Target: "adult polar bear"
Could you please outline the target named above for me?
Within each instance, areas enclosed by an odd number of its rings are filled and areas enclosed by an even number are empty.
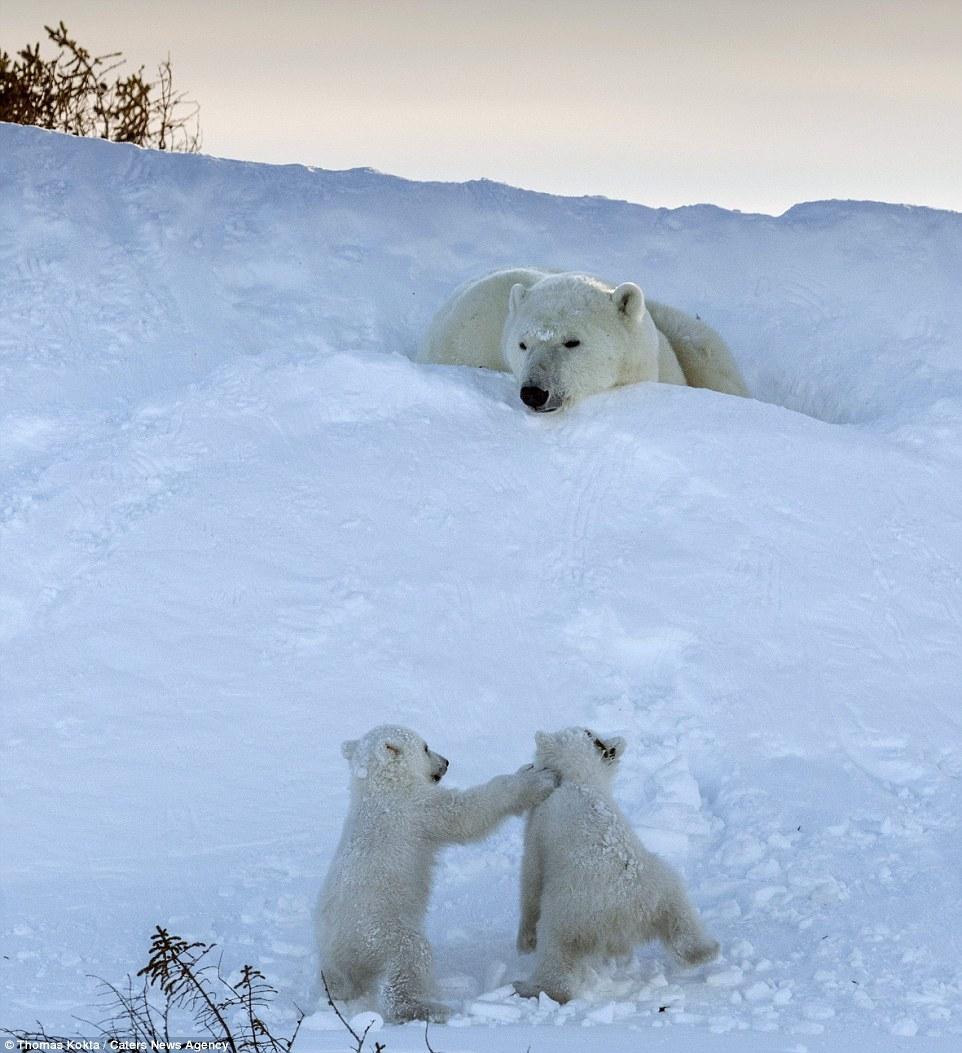
[[[748,391],[726,343],[714,329],[682,311],[646,299],[638,285],[628,282],[613,287],[587,274],[528,269],[502,270],[460,286],[434,317],[419,356],[421,362],[473,366],[512,372],[519,383],[521,401],[537,412],[552,412],[588,395],[620,385],[649,381],[708,388],[730,394],[748,396]]]

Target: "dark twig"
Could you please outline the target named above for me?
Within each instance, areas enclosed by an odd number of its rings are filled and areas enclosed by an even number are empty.
[[[433,1048],[429,1040],[428,1030],[429,1026],[429,1022],[425,1019],[425,1028],[424,1039],[425,1045],[429,1053],[441,1053],[441,1051],[438,1051]]]
[[[322,970],[321,978],[327,1001],[339,1020],[354,1039],[356,1053],[363,1053],[363,1048],[369,1031],[374,1023],[373,1018],[359,1035],[346,1019],[334,1000],[325,975]],[[375,1040],[374,1053],[381,1053],[387,1046]]]

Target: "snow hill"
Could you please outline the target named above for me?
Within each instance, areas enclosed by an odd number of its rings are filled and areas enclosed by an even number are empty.
[[[347,771],[338,744],[383,721],[410,723],[452,761],[449,782],[465,787],[530,760],[535,730],[581,723],[629,738],[616,794],[647,844],[678,865],[724,954],[719,963],[686,972],[653,945],[628,965],[600,967],[590,996],[561,1009],[513,998],[505,985],[532,967],[514,952],[521,825],[513,820],[482,845],[448,851],[438,871],[429,922],[442,990],[458,1013],[431,1041],[443,1050],[957,1050],[962,1038],[962,215],[876,203],[801,204],[776,218],[698,206],[666,211],[595,198],[563,199],[490,183],[418,184],[367,171],[332,172],[163,154],[3,124],[0,134],[0,636],[3,713],[1,1024],[76,1032],[99,997],[94,975],[116,982],[143,963],[152,925],[220,944],[228,968],[252,960],[280,988],[283,1005],[309,1005],[313,976],[310,912],[346,810]],[[458,281],[505,264],[543,265],[638,281],[651,296],[699,313],[726,335],[758,400],[646,384],[600,396],[547,420],[524,412],[510,377],[411,362],[429,315]],[[321,1011],[306,1022],[300,1049],[342,1049],[347,1036]],[[391,1053],[425,1048],[417,1027],[379,1033]]]

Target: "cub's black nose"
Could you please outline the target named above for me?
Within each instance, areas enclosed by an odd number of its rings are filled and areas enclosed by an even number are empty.
[[[532,408],[537,409],[543,406],[547,401],[549,397],[549,392],[534,386],[525,386],[520,389],[520,398],[526,405]]]

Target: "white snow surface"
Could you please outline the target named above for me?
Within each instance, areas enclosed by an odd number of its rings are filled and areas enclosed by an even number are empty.
[[[229,969],[252,961],[279,987],[278,1016],[310,1009],[298,1049],[345,1049],[347,1036],[315,998],[311,910],[347,808],[347,769],[338,745],[382,721],[410,724],[452,761],[447,782],[466,787],[530,760],[534,731],[580,723],[629,739],[615,794],[646,843],[679,867],[723,954],[713,965],[686,971],[653,945],[622,966],[600,963],[587,996],[563,1007],[517,999],[507,985],[532,967],[514,951],[522,825],[513,819],[483,844],[447,851],[438,869],[428,923],[441,990],[455,1014],[430,1040],[442,1050],[872,1050],[962,1049],[962,215],[857,201],[803,204],[776,218],[698,206],[666,211],[595,198],[563,199],[489,183],[417,184],[365,170],[334,172],[176,156],[5,125],[0,127],[0,641],[3,711],[1,1024],[83,1033],[99,997],[96,976],[116,982],[143,965],[153,925],[218,944]],[[613,391],[547,419],[527,413],[508,375],[415,364],[410,358],[433,310],[459,281],[510,264],[587,270],[702,315],[729,339],[757,401],[651,384]],[[417,1026],[378,1031],[389,1053],[425,1048]]]

